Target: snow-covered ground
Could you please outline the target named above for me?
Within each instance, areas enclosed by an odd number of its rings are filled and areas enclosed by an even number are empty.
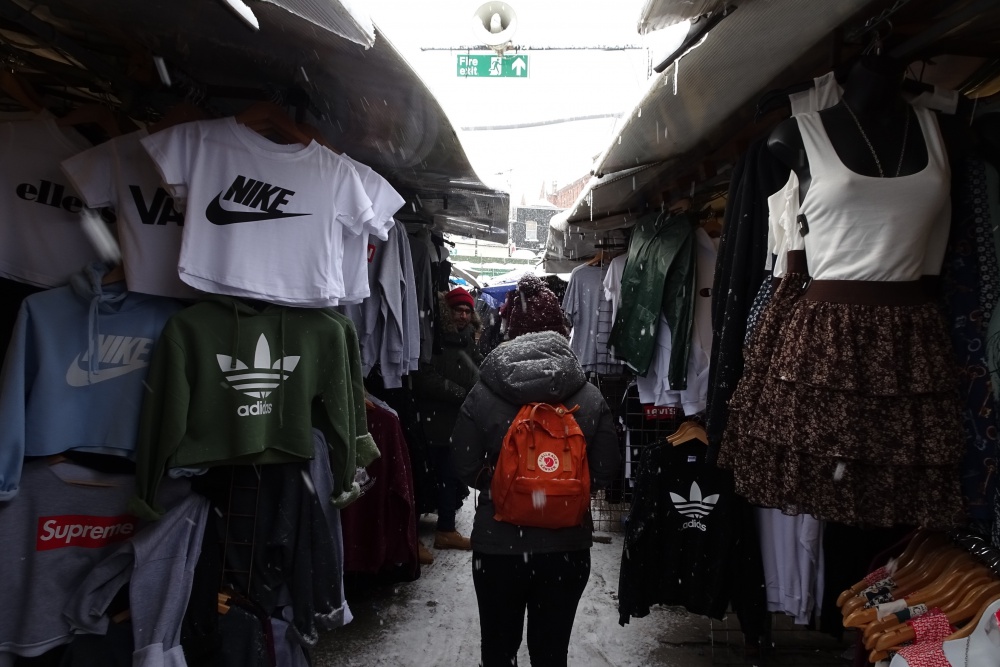
[[[347,597],[356,620],[348,626],[325,635],[314,655],[315,667],[429,667],[474,666],[479,664],[479,617],[473,581],[470,552],[433,550],[436,562],[423,568],[420,580]],[[657,607],[647,618],[633,620],[625,627],[619,626],[616,595],[622,544],[621,534],[614,534],[611,544],[595,544],[592,553],[592,573],[576,617],[569,655],[569,664],[575,667],[706,667],[711,664],[708,620]],[[472,503],[470,498],[458,515],[459,531],[467,535],[471,532]],[[433,515],[421,521],[421,539],[426,546],[433,543]],[[517,664],[526,667],[530,664],[524,643]]]

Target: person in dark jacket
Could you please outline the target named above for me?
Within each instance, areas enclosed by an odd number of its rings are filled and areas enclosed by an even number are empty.
[[[459,479],[481,491],[472,532],[473,576],[480,614],[482,667],[516,665],[526,610],[528,619],[527,642],[533,667],[565,667],[576,610],[589,577],[592,524],[589,515],[581,526],[558,529],[519,526],[495,520],[488,471],[495,465],[506,433],[522,404],[533,402],[562,403],[568,407],[580,406],[574,415],[586,439],[592,488],[606,487],[614,480],[620,465],[617,437],[612,415],[600,391],[588,381],[563,332],[563,319],[557,309],[530,318],[534,324],[521,327],[514,338],[495,349],[482,363],[480,380],[463,403],[453,434],[452,452]],[[537,308],[552,310],[538,302],[527,302],[522,313]]]
[[[431,363],[422,363],[418,372],[413,375],[412,386],[421,424],[427,441],[430,458],[438,479],[437,509],[438,517],[434,546],[438,549],[471,549],[470,540],[456,530],[455,519],[458,500],[458,482],[452,465],[450,447],[452,432],[461,405],[479,378],[479,365],[482,360],[474,339],[475,334],[481,327],[472,296],[461,287],[457,287],[439,298],[439,335],[440,351],[434,353]],[[428,562],[428,554],[422,554],[423,562]]]

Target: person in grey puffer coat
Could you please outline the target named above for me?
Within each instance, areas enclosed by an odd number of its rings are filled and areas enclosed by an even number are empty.
[[[589,515],[582,526],[558,529],[519,526],[494,519],[495,508],[489,496],[490,478],[486,471],[495,465],[505,435],[522,404],[533,402],[562,403],[568,407],[580,405],[575,417],[586,438],[592,488],[606,487],[614,480],[621,462],[612,414],[598,388],[589,383],[564,334],[549,331],[523,334],[497,347],[482,363],[479,382],[464,401],[453,434],[453,460],[460,480],[481,490],[471,538],[473,551],[473,576],[480,614],[482,667],[515,666],[526,610],[528,615],[527,640],[532,667],[566,667],[569,641],[578,604],[589,577],[592,530]]]

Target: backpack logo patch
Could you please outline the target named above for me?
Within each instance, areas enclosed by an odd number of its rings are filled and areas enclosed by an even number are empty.
[[[537,460],[538,466],[543,472],[551,473],[558,469],[559,465],[559,460],[555,453],[546,451],[539,455]]]

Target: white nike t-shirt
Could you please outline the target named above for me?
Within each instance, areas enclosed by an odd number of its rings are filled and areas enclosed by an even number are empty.
[[[383,241],[387,240],[389,231],[393,224],[393,216],[403,205],[405,201],[384,178],[369,167],[347,156],[339,156],[346,161],[355,169],[372,204],[374,216],[365,226],[360,235],[352,235],[345,231],[344,238],[344,265],[343,269],[346,295],[340,302],[345,303],[359,302],[368,297],[370,293],[368,266],[375,247],[369,245],[369,236],[374,235]]]
[[[169,190],[186,186],[186,215],[178,269],[181,280],[202,291],[255,298],[278,304],[319,307],[335,304],[346,295],[343,276],[344,232],[357,235],[374,216],[371,203],[355,170],[342,159],[313,141],[308,146],[276,144],[229,118],[178,125],[141,140]]]
[[[143,129],[95,146],[63,162],[62,169],[89,208],[111,207],[115,210],[127,285],[131,291],[169,297],[193,299],[198,297],[199,292],[179,279],[177,268],[183,232],[183,215],[176,210],[173,199],[162,186],[159,173],[140,142],[148,133]]]
[[[62,161],[90,147],[83,137],[72,129],[59,127],[51,117],[39,116],[35,119],[0,124],[0,149],[4,158],[0,162],[0,210],[4,212],[0,227],[0,276],[44,287],[64,285],[71,276],[99,257],[82,229],[80,213],[84,203],[75,194],[59,168]]]

